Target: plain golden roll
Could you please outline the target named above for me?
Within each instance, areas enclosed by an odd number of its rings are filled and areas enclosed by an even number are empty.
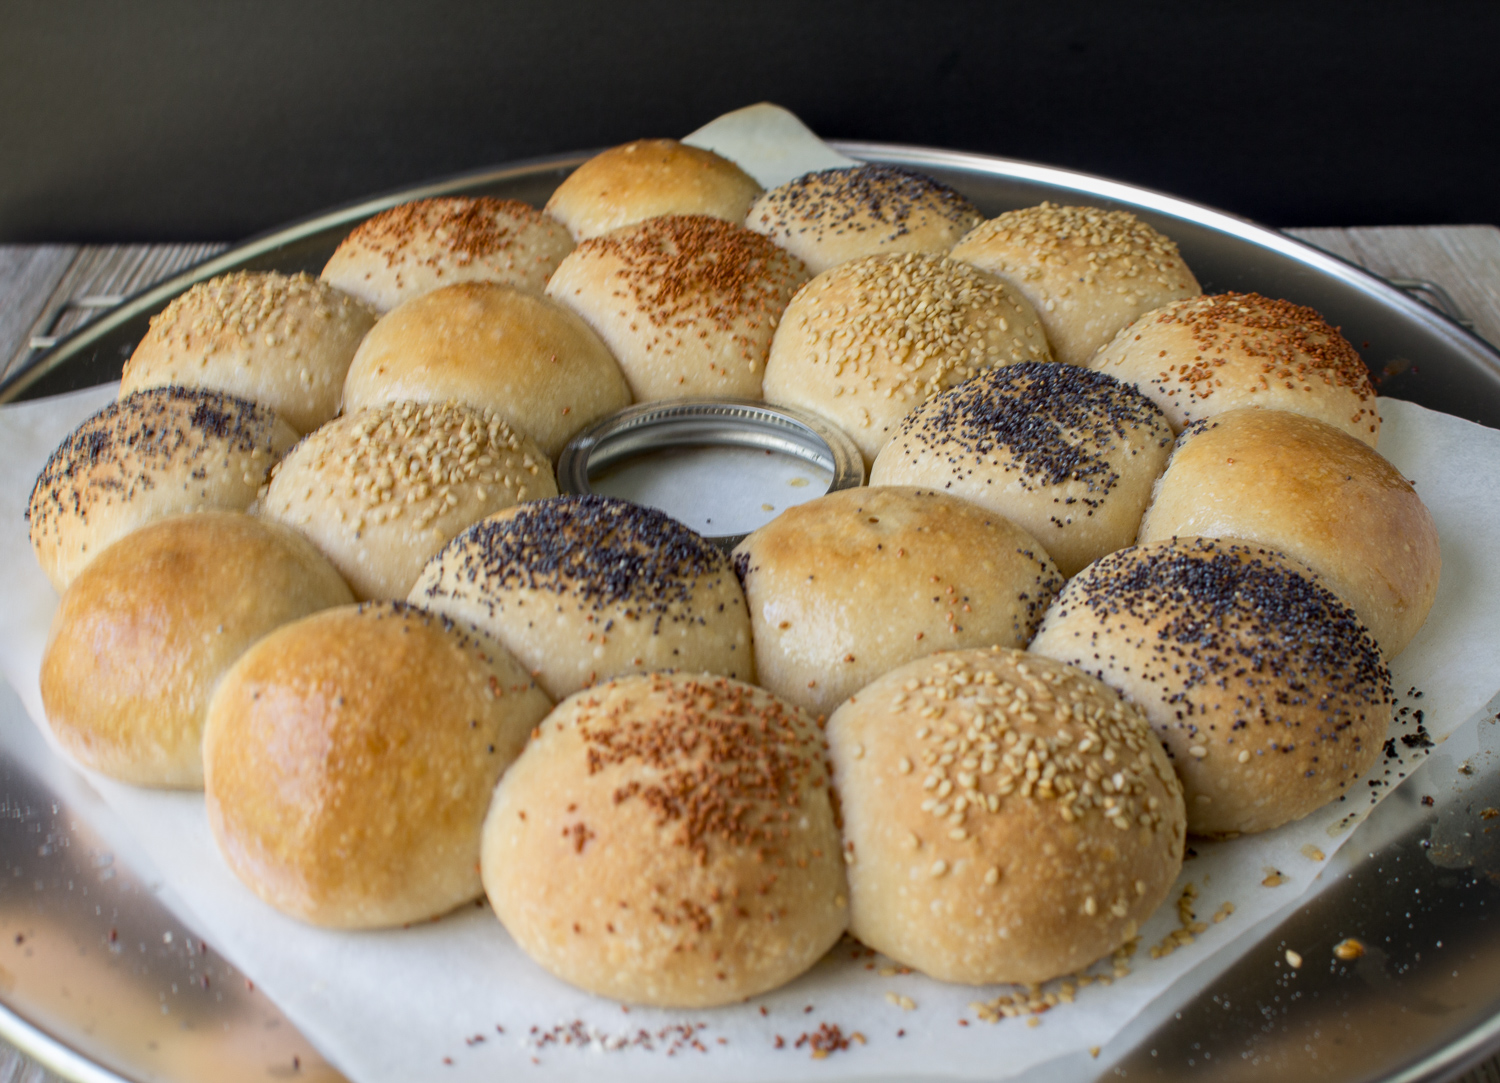
[[[1098,557],[1133,543],[1155,481],[1167,464],[1174,436],[1161,410],[1131,386],[1106,375],[1075,366],[1046,362],[1024,362],[985,372],[925,402],[905,418],[875,460],[870,473],[870,485],[915,485],[933,488],[969,500],[1007,518],[1039,540],[1062,574],[1070,577]]]
[[[468,281],[494,282],[540,292],[556,266],[574,245],[563,225],[522,201],[481,196],[435,198],[400,204],[361,223],[340,244],[320,274],[325,281],[383,313],[436,288]]]
[[[199,387],[241,397],[268,407],[301,434],[307,434],[338,414],[345,375],[359,343],[377,319],[373,309],[310,275],[241,271],[199,283],[175,299],[150,324],[150,328],[127,362],[122,375],[121,398],[140,389],[170,385]]]
[[[776,327],[793,294],[809,277],[800,260],[742,226],[704,215],[667,215],[636,223],[584,241],[562,263],[547,286],[548,295],[574,309],[601,336],[620,363],[636,401],[678,398],[760,399],[766,361]]]
[[[807,715],[756,687],[726,678],[681,673],[625,677],[576,694],[549,715],[498,787],[483,831],[483,885],[496,914],[523,951],[549,972],[589,992],[629,1003],[688,1009],[730,1004],[780,986],[809,969],[838,940],[847,926],[848,898],[819,730]]]
[[[593,422],[630,404],[631,394],[618,364],[602,340],[571,310],[531,291],[488,282],[471,282],[434,289],[388,312],[362,341],[344,382],[343,401],[345,412],[403,400],[427,402],[457,401],[494,411],[513,428],[533,438],[549,458],[556,457],[570,438]]]
[[[937,651],[990,646],[1025,646],[1063,580],[1049,557],[1030,535],[1000,515],[950,495],[907,487],[845,489],[788,509],[740,543],[733,553],[749,606],[759,682],[770,691],[815,714],[829,714],[848,696],[894,667]]]
[[[210,698],[220,678],[247,648],[274,629],[319,610],[353,602],[351,592],[332,566],[298,533],[237,511],[205,511],[151,522],[109,546],[72,581],[55,615],[41,669],[41,694],[48,721],[60,744],[85,766],[122,781],[154,787],[195,788],[203,785],[202,735]]]
[[[162,517],[206,509],[244,510],[251,505],[274,463],[297,441],[297,434],[270,410],[243,399],[195,388],[167,387],[135,392],[108,406],[84,422],[51,455],[33,487],[26,514],[30,539],[39,564],[60,594],[93,557],[132,530]]]
[[[877,254],[910,252],[937,255],[947,254],[961,237],[983,220],[978,208],[962,194],[924,174],[888,165],[870,164],[808,173],[762,194],[750,208],[746,227],[767,236],[801,260],[814,275],[851,259]]]
[[[480,627],[514,654],[554,700],[593,684],[626,673],[670,669],[719,674],[752,682],[755,678],[749,617],[743,593],[727,553],[659,510],[592,494],[533,501],[501,512],[467,529],[429,562],[410,593],[410,602]]]
[[[1172,241],[1129,212],[1045,203],[1008,212],[977,226],[952,249],[951,256],[999,276],[1019,291],[1038,312],[1057,360],[1072,364],[1084,364],[1123,328],[1147,312],[1172,301],[1198,295],[1202,290]]]
[[[1192,422],[1245,406],[1283,410],[1316,418],[1376,447],[1381,422],[1367,367],[1351,344],[1314,309],[1254,294],[1226,293],[1177,301],[1142,315],[1089,361],[1089,366],[1136,386],[1165,411],[1176,432]]]
[[[1100,678],[1142,708],[1170,754],[1185,791],[1189,831],[1197,834],[1224,835],[1268,830],[1302,817],[1342,795],[1378,757],[1392,715],[1390,676],[1374,643],[1352,610],[1299,563],[1263,546],[1230,538],[1196,537],[1152,542],[1106,556],[1072,579],[1053,604],[1030,650],[1070,663]]]
[[[987,369],[1020,361],[1052,359],[1041,324],[1028,302],[998,278],[965,264],[937,256],[906,254],[865,257],[839,265],[815,277],[795,295],[785,312],[772,343],[763,381],[765,401],[805,409],[823,416],[845,431],[862,451],[867,468],[905,415],[930,397]]]
[[[224,678],[212,700],[204,743],[208,822],[221,854],[232,871],[265,902],[308,923],[341,928],[390,927],[438,916],[481,894],[478,864],[482,825],[495,784],[552,705],[516,662],[481,634],[397,601],[331,609],[281,628],[247,651]]]
[[[827,733],[841,811],[851,904],[851,933],[867,946],[939,980],[972,984],[1040,982],[1081,970],[1131,939],[1168,894],[1183,864],[1185,837],[1182,792],[1165,751],[1139,710],[1105,685],[1071,666],[1016,650],[943,652],[899,667],[863,689],[829,718]]]
[[[1230,411],[1185,429],[1140,528],[1140,543],[1176,537],[1237,537],[1271,547],[1307,565],[1355,610],[1388,660],[1402,652],[1424,623],[1436,596],[1441,570],[1440,544],[1434,521],[1410,483],[1390,463],[1361,441],[1317,420],[1286,412],[1249,407]]]
[[[360,599],[405,598],[429,559],[460,532],[484,517],[517,503],[558,494],[550,463],[534,441],[513,431],[496,413],[451,402],[427,404],[404,401],[344,415],[302,440],[277,466],[259,506],[264,515],[301,531],[332,561]]]
[[[713,152],[666,139],[643,139],[611,148],[586,161],[560,184],[546,204],[545,211],[566,226],[577,242],[637,222],[663,215],[707,215],[738,224],[744,222],[752,202],[762,192],[758,183],[735,163]]]

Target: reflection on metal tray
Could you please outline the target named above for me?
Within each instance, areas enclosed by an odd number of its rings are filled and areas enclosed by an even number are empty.
[[[1500,846],[1486,834],[1500,801],[1500,766],[1487,758],[1500,743],[1500,724],[1486,718],[1467,725],[1372,815],[1323,873],[1330,885],[1286,918],[1246,934],[1256,940],[1242,958],[1185,1004],[1168,995],[1134,1022],[1099,1056],[1106,1075],[1148,1079],[1213,1078],[1429,1079],[1447,1077],[1500,1045],[1500,931],[1491,915],[1500,905]],[[92,795],[65,769],[12,732],[0,744],[0,916],[0,948],[19,954],[0,961],[0,1032],[73,1079],[199,1081],[263,1077],[338,1078],[308,1049],[265,1028],[280,1018],[204,947],[179,922],[132,872],[128,840],[98,840],[82,821]],[[1131,209],[1176,240],[1207,291],[1252,290],[1317,307],[1360,348],[1385,393],[1500,428],[1500,354],[1434,308],[1334,257],[1242,220],[1130,185],[1023,162],[883,144],[838,144],[850,156],[899,164],[931,173],[969,195],[988,215],[1048,199]],[[0,401],[43,396],[115,379],[151,315],[194,282],[234,269],[318,270],[353,224],[397,202],[443,194],[493,194],[541,204],[584,154],[475,173],[361,202],[246,243],[126,302],[0,381]],[[1349,934],[1360,936],[1371,948],[1357,963],[1339,964],[1328,951]],[[1311,961],[1293,976],[1275,963],[1292,942]],[[1099,1072],[1086,1060],[1042,1070],[1076,1079]],[[152,1013],[172,1021],[167,1027],[145,1025]]]

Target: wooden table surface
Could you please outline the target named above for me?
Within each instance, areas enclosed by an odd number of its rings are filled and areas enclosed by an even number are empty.
[[[113,299],[122,299],[224,250],[225,244],[89,246],[67,245],[0,246],[0,378],[35,355],[47,340],[65,334],[106,309]],[[1464,321],[1493,344],[1500,345],[1500,229],[1487,225],[1449,226],[1333,228],[1287,230],[1291,235],[1393,280],[1399,280],[1420,297]],[[65,1082],[0,1041],[0,1083],[61,1083]],[[1452,1083],[1500,1083],[1500,1055],[1456,1078]]]

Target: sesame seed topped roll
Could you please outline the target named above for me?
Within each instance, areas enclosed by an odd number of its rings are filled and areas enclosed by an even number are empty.
[[[1242,407],[1190,425],[1180,436],[1138,533],[1142,543],[1177,537],[1236,537],[1269,546],[1307,565],[1358,614],[1387,659],[1397,656],[1420,630],[1436,598],[1442,564],[1440,542],[1433,518],[1408,480],[1365,442],[1314,418],[1278,410]]]
[[[761,195],[752,206],[745,224],[798,256],[814,275],[853,258],[876,254],[910,252],[945,255],[959,239],[982,220],[982,214],[964,195],[926,175],[887,165],[869,164],[806,174]]]
[[[1025,646],[1062,581],[1053,563],[1032,536],[1006,519],[972,503],[940,492],[902,487],[845,489],[790,508],[742,541],[733,553],[750,610],[759,683],[778,695],[814,713],[828,714],[853,692],[895,666],[937,651],[994,645]]]
[[[456,535],[485,516],[522,501],[557,495],[556,483],[547,459],[533,441],[516,433],[495,413],[451,402],[432,404],[399,402],[344,415],[305,438],[278,464],[261,502],[262,513],[303,532],[339,568],[359,599],[406,597],[428,560]]]
[[[631,403],[630,391],[616,361],[600,338],[573,311],[543,296],[511,286],[485,282],[469,282],[434,289],[403,304],[384,316],[359,346],[344,383],[344,409],[347,413],[382,403],[406,400],[429,402],[454,400],[495,411],[517,430],[533,438],[550,458],[558,455],[574,433]]]
[[[1030,650],[1080,667],[1121,692],[1143,710],[1168,751],[1185,790],[1189,831],[1207,836],[1263,831],[1305,816],[1341,794],[1376,760],[1391,717],[1390,676],[1374,643],[1353,611],[1300,563],[1272,550],[1231,538],[1171,538],[1107,555],[1071,580],[1050,609]]]
[[[669,669],[720,674],[754,681],[749,614],[728,555],[662,511],[592,494],[535,501],[502,511],[463,532],[430,561],[410,594],[410,602],[477,625],[516,655],[555,700],[589,685],[625,673]]]
[[[156,318],[124,368],[120,396],[145,388],[172,385],[199,387],[235,395],[268,407],[300,433],[309,433],[338,413],[345,374],[360,342],[376,320],[376,313],[364,304],[310,275],[241,271],[199,283],[172,301]]]
[[[908,415],[872,465],[870,485],[917,485],[940,489],[999,513],[1034,535],[1067,577],[1101,556],[1132,543],[1153,487],[1171,452],[1173,433],[1160,409],[1129,385],[1088,369],[1045,362],[1025,362],[986,372],[931,399]]]
[[[386,928],[434,918],[480,895],[479,861],[483,824],[496,782],[515,760],[532,730],[552,704],[511,657],[481,634],[398,601],[333,608],[284,626],[253,645],[226,674],[213,696],[203,743],[208,826],[228,867],[265,902],[305,922],[336,928]]]
[[[1130,940],[1168,893],[1182,866],[1185,840],[1182,792],[1165,752],[1139,710],[1103,684],[1070,666],[1010,648],[939,653],[903,666],[865,687],[831,716],[826,730],[841,809],[851,904],[851,933],[865,944],[936,979],[973,984],[1040,982],[1081,969]]]
[[[1129,212],[1077,206],[1059,206],[1048,202],[1008,212],[977,226],[954,247],[951,256],[997,275],[1019,290],[1037,310],[1058,361],[1083,365],[1124,327],[1149,311],[1174,300],[1199,295],[1201,288],[1173,242]]]
[[[467,281],[489,281],[539,292],[556,266],[574,245],[562,224],[522,201],[489,197],[447,197],[400,204],[365,221],[342,241],[320,274],[323,280],[382,312],[439,287]]]
[[[548,295],[576,310],[614,352],[637,401],[677,398],[761,398],[762,377],[775,328],[792,295],[809,277],[800,261],[761,236],[738,225],[703,215],[660,216],[584,241],[560,266],[547,286]]]
[[[666,139],[643,139],[611,148],[586,161],[558,186],[544,210],[567,227],[577,242],[631,224],[662,215],[705,215],[741,224],[762,188],[752,177],[733,162],[713,152]]]
[[[781,318],[767,362],[763,386],[766,402],[808,409],[834,422],[855,441],[868,466],[903,417],[926,399],[989,368],[1026,360],[1051,360],[1051,353],[1036,313],[1022,296],[995,276],[962,263],[936,256],[907,254],[863,257],[822,272],[797,293]]]
[[[1228,293],[1177,301],[1147,313],[1121,331],[1088,365],[1134,385],[1165,411],[1176,432],[1191,423],[1246,405],[1282,410],[1316,418],[1376,447],[1381,422],[1367,368],[1351,344],[1314,309],[1253,294]]]
[[[688,1008],[729,1004],[782,985],[809,969],[840,937],[847,925],[847,891],[819,732],[810,717],[758,688],[726,678],[673,673],[621,678],[571,696],[548,716],[498,787],[485,825],[481,864],[484,886],[496,914],[523,951],[548,971],[590,992],[629,1003]]]
[[[243,511],[253,502],[271,467],[296,440],[298,435],[267,408],[217,392],[185,387],[161,387],[129,394],[86,420],[53,452],[34,485],[26,514],[32,545],[42,569],[59,593],[104,547],[145,523],[171,515],[212,508]]]

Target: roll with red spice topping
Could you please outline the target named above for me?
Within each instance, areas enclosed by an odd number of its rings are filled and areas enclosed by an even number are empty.
[[[702,215],[671,215],[653,218],[583,242],[557,269],[547,287],[548,295],[574,309],[602,337],[619,361],[636,401],[676,398],[761,398],[763,374],[774,331],[790,299],[809,276],[800,260],[743,226]]]
[[[851,932],[865,944],[936,979],[973,984],[1038,982],[1080,970],[1131,939],[1168,893],[1182,866],[1185,834],[1182,792],[1165,752],[1139,709],[1097,680],[1068,665],[1014,649],[944,652],[904,665],[863,688],[831,717],[827,727],[851,890]]]
[[[1191,423],[1246,405],[1283,410],[1316,418],[1376,447],[1381,423],[1367,368],[1351,344],[1314,309],[1254,294],[1226,293],[1174,302],[1146,314],[1124,329],[1088,363],[1091,367],[1134,385],[1165,411],[1176,432]]]
[[[469,281],[495,282],[540,292],[556,265],[574,246],[565,226],[524,202],[490,197],[431,198],[399,205],[366,220],[343,240],[321,272],[321,279],[383,312],[439,287]]]
[[[676,673],[626,677],[577,693],[549,714],[497,789],[484,828],[481,874],[496,915],[525,952],[550,972],[590,992],[631,1003],[690,1008],[729,1004],[780,986],[807,970],[837,941],[847,926],[848,898],[819,730],[806,714],[756,687],[729,679]]]

